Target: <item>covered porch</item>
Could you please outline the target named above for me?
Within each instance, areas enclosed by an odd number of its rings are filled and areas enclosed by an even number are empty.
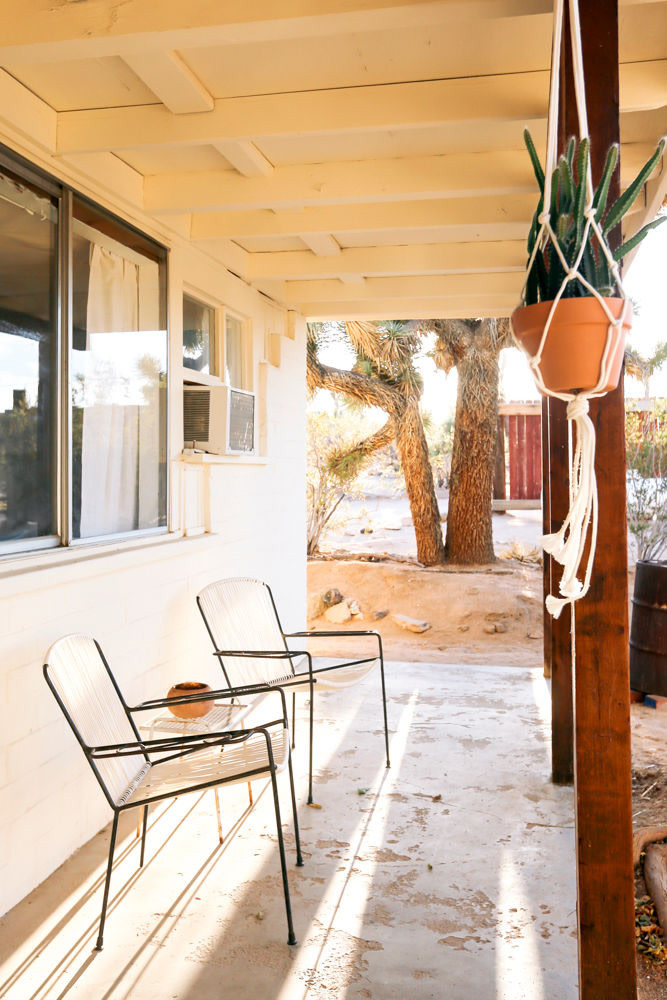
[[[375,678],[326,698],[326,719],[318,725],[315,809],[305,808],[306,755],[298,745],[295,760],[305,867],[289,866],[298,949],[288,949],[270,789],[257,782],[252,810],[243,785],[222,793],[224,843],[218,846],[213,794],[186,796],[150,812],[146,867],[140,873],[133,817],[126,817],[113,882],[104,952],[93,952],[110,828],[94,837],[0,922],[0,992],[11,999],[206,1000],[223,995],[254,1000],[441,998],[468,1000],[470,995],[501,1000],[573,1000],[577,995],[573,793],[551,783],[549,687],[540,670],[465,665],[391,663],[387,664],[392,769],[384,769]],[[302,744],[306,734],[306,712],[296,723]],[[290,822],[284,822],[289,853],[294,844]]]

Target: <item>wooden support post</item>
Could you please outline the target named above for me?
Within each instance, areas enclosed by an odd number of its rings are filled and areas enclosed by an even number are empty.
[[[580,997],[584,1000],[630,1000],[636,996],[636,971],[633,890],[630,729],[627,606],[627,556],[624,413],[623,381],[616,391],[590,403],[590,414],[597,432],[596,471],[599,488],[599,533],[590,594],[576,604],[576,661],[574,685],[574,747],[577,853]],[[618,0],[579,0],[594,183],[599,180],[606,151],[619,137]],[[561,139],[577,132],[573,77],[567,44],[563,77]],[[620,185],[617,168],[609,195],[611,202],[619,195]],[[551,478],[554,483],[554,442],[551,438]]]
[[[554,620],[545,612],[545,663],[551,667],[552,714],[552,780],[557,784],[572,784],[574,776],[573,690],[571,634],[571,610],[569,606],[563,609],[560,618]],[[549,480],[545,478],[543,516],[544,532],[549,533],[559,530],[567,514],[569,503],[568,474],[568,434],[565,404],[561,399],[544,399],[543,409],[543,468],[548,468]],[[545,553],[544,560],[544,581],[545,597],[549,592],[557,594],[562,567]],[[544,442],[546,422],[547,443]]]

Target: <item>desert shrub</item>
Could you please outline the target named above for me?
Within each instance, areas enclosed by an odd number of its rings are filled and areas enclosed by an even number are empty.
[[[661,560],[667,553],[667,404],[657,401],[649,409],[639,409],[637,404],[630,405],[626,411],[627,492],[628,527],[634,538],[637,549],[637,558],[644,560]]]

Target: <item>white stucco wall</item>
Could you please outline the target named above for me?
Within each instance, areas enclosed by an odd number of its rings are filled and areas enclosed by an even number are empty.
[[[164,694],[173,682],[188,678],[215,679],[217,669],[194,597],[205,583],[229,575],[255,575],[271,583],[288,631],[303,627],[305,619],[305,324],[297,315],[288,326],[287,314],[177,235],[126,209],[124,216],[170,245],[169,305],[170,321],[170,443],[174,500],[170,523],[177,528],[187,520],[178,504],[182,421],[179,361],[183,288],[199,291],[251,319],[254,387],[257,392],[264,454],[253,462],[235,459],[203,469],[187,467],[198,479],[197,494],[210,488],[210,533],[184,538],[175,533],[157,540],[28,555],[0,562],[0,913],[6,912],[110,819],[110,810],[42,676],[43,657],[50,644],[63,634],[80,631],[98,638],[129,702]],[[101,198],[97,184],[86,191],[85,177],[78,175],[78,187],[115,211],[112,171],[108,199]],[[268,363],[268,333],[280,334],[280,366]],[[43,159],[41,164],[58,173],[59,167]]]

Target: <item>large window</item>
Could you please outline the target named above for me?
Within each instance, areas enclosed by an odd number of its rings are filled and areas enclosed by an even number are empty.
[[[0,160],[0,514],[0,552],[111,537],[138,531],[165,530],[167,513],[166,382],[167,355],[165,250],[64,188],[20,168],[9,169],[4,158]]]

